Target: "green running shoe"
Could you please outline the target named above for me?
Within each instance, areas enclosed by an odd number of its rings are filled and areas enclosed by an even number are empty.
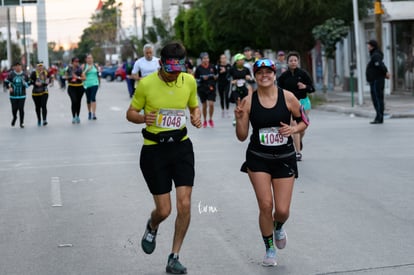
[[[146,254],[151,254],[155,249],[156,245],[156,241],[157,229],[153,230],[150,226],[150,220],[148,220],[144,234],[141,242],[141,246],[143,250]]]
[[[182,265],[179,261],[178,255],[175,259],[174,254],[170,254],[168,258],[168,262],[166,268],[166,272],[172,274],[187,274],[187,268]]]

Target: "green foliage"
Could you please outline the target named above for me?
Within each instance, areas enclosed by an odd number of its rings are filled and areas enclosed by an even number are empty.
[[[77,48],[74,50],[73,55],[82,58],[88,53],[92,53],[96,62],[104,64],[106,50],[110,50],[113,54],[117,36],[117,13],[121,13],[120,9],[117,8],[122,4],[117,4],[115,0],[105,0],[103,4],[102,10],[92,16],[90,26],[84,30]]]
[[[55,42],[49,42],[48,45],[49,63],[51,65],[63,60],[64,51],[63,47],[55,48],[57,47],[57,43]]]
[[[246,46],[262,49],[277,49],[296,50],[304,54],[314,47],[314,38],[312,34],[312,29],[326,20],[333,17],[343,20],[346,25],[350,25],[353,19],[352,0],[345,0],[341,1],[333,0],[254,0],[223,1],[211,0],[199,0],[197,5],[186,11],[181,11],[174,24],[175,32],[178,39],[182,40],[189,52],[197,52],[209,50],[217,54],[228,48],[234,53],[241,50]],[[366,13],[368,7],[372,4],[372,0],[359,0],[360,15],[362,19]]]
[[[334,58],[336,49],[336,44],[341,41],[346,37],[348,33],[349,27],[345,26],[343,20],[334,18],[330,18],[324,22],[324,23],[313,28],[312,33],[316,40],[320,40],[324,47],[325,55],[329,58]]]
[[[206,19],[205,13],[202,9],[196,8],[187,10],[181,9],[175,21],[174,27],[175,31],[175,39],[182,41],[188,51],[188,55],[193,56],[198,56],[200,52],[205,51],[209,51],[215,48],[215,41],[209,38],[211,34],[208,29],[208,23]]]
[[[11,52],[12,50],[11,60],[12,64],[16,62],[21,60],[22,53],[20,48],[19,45],[13,42],[11,44]],[[7,60],[7,42],[5,39],[4,41],[0,41],[0,60]]]

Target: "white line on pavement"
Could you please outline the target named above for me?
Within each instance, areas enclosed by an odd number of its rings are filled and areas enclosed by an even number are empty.
[[[62,205],[61,193],[60,182],[60,178],[58,177],[51,177],[51,195],[52,207],[61,207]]]

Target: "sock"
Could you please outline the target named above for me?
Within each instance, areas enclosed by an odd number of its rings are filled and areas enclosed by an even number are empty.
[[[275,221],[274,224],[275,230],[280,230],[284,224],[284,222],[279,222]]]
[[[266,250],[270,248],[274,248],[273,241],[273,233],[272,235],[265,237],[267,236],[262,236],[266,247]]]
[[[179,257],[178,253],[171,253],[169,256],[170,259],[178,259]]]

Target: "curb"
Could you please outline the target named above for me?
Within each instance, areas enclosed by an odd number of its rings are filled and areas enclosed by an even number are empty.
[[[366,110],[356,107],[347,107],[334,105],[326,104],[321,104],[323,105],[316,106],[314,109],[322,110],[325,111],[342,113],[347,114],[354,114],[355,116],[371,118],[369,117],[375,117],[376,113],[374,111]],[[388,112],[389,118],[395,118],[393,119],[402,118],[414,118],[414,112],[394,112],[390,111]]]

